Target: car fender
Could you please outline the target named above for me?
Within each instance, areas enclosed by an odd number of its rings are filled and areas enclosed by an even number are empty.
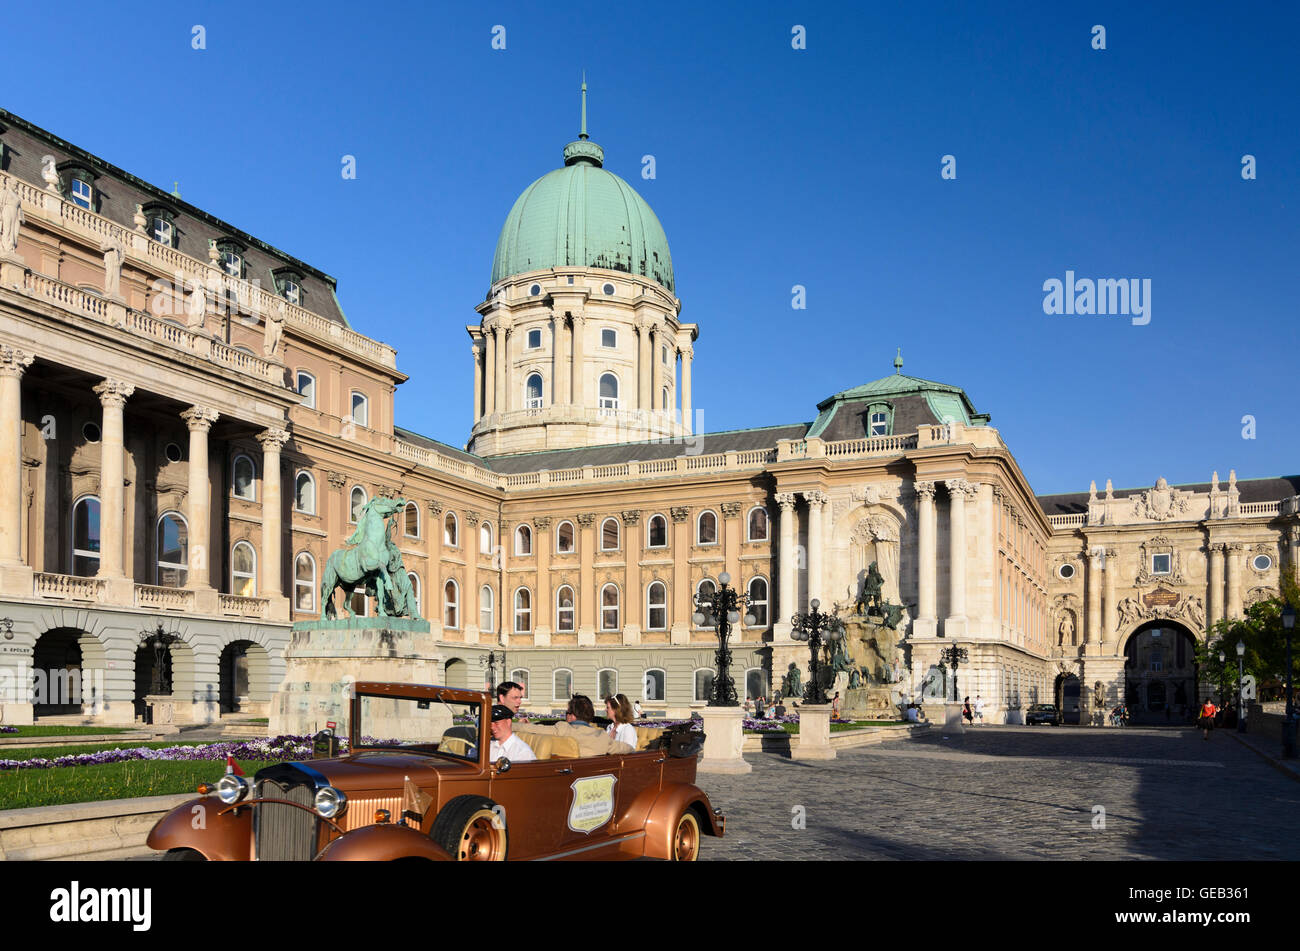
[[[250,808],[241,808],[223,812],[229,807],[215,796],[205,796],[188,801],[166,813],[152,828],[145,842],[149,848],[160,851],[182,848],[194,849],[211,861],[246,861],[250,860],[252,828]]]
[[[433,861],[452,861],[452,857],[425,834],[406,825],[386,824],[374,824],[351,831],[332,841],[316,858],[320,861],[388,861],[408,858],[423,859]]]
[[[719,836],[724,834],[725,818],[715,814],[706,793],[690,783],[665,784],[645,818],[645,857],[665,859],[671,857],[677,820],[683,812],[689,809],[695,812],[700,820],[701,831],[706,835]]]

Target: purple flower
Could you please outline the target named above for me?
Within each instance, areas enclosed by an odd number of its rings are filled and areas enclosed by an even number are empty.
[[[18,732],[18,728],[13,726],[0,726],[0,733],[5,734],[10,734]]]

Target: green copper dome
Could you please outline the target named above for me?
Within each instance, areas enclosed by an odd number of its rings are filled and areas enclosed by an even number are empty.
[[[661,224],[647,203],[622,178],[602,168],[604,151],[585,135],[585,93],[584,89],[584,132],[564,149],[565,166],[536,179],[516,200],[503,226],[495,251],[491,279],[492,284],[514,275],[552,267],[577,266],[602,268],[642,275],[673,291],[674,280],[668,243]]]

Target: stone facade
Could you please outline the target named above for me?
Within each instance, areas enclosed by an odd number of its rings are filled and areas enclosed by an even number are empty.
[[[1015,719],[1026,702],[1051,699],[1062,670],[1079,678],[1088,711],[1123,691],[1125,640],[1156,618],[1203,638],[1206,624],[1278,589],[1279,572],[1297,564],[1297,487],[1279,480],[1153,489],[1119,498],[1036,497],[1003,439],[959,389],[896,374],[826,401],[814,422],[707,435],[693,431],[690,380],[697,326],[679,321],[680,301],[649,277],[590,266],[553,268],[498,280],[469,329],[477,373],[469,453],[395,426],[393,392],[405,380],[392,349],[351,329],[333,301],[332,279],[193,207],[4,113],[0,121],[4,155],[54,154],[52,181],[35,164],[0,167],[0,193],[17,193],[22,215],[14,252],[0,260],[0,665],[0,714],[8,723],[66,711],[93,722],[127,722],[145,714],[164,672],[177,723],[207,721],[227,710],[267,711],[283,676],[291,623],[320,617],[319,586],[327,556],[352,532],[351,512],[375,494],[408,500],[398,542],[431,632],[408,652],[411,675],[464,686],[504,677],[527,680],[530,708],[561,709],[569,693],[625,692],[650,709],[680,714],[702,707],[717,637],[692,623],[695,593],[727,571],[757,617],[732,633],[738,688],[771,695],[791,661],[806,669],[807,650],[790,637],[790,616],[813,600],[849,607],[871,561],[883,567],[887,597],[906,606],[900,662],[906,694],[951,681],[938,652],[959,642],[971,657],[957,672],[961,693],[982,694],[989,720]],[[67,705],[34,696],[31,685],[74,670],[99,692]],[[68,192],[70,174],[89,175],[110,198],[86,208]],[[263,289],[231,255],[233,246],[269,274],[297,276]],[[618,405],[601,405],[601,375],[618,376]],[[146,212],[160,207],[184,239],[173,240]],[[541,377],[540,405],[529,405],[528,377]]]

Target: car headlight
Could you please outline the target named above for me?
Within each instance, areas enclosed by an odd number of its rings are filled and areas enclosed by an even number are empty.
[[[237,803],[247,795],[249,785],[244,778],[231,774],[225,774],[216,785],[216,793],[223,803],[230,805]]]
[[[341,814],[346,807],[347,799],[345,793],[331,786],[325,786],[317,791],[315,798],[315,809],[322,818],[331,819]]]

